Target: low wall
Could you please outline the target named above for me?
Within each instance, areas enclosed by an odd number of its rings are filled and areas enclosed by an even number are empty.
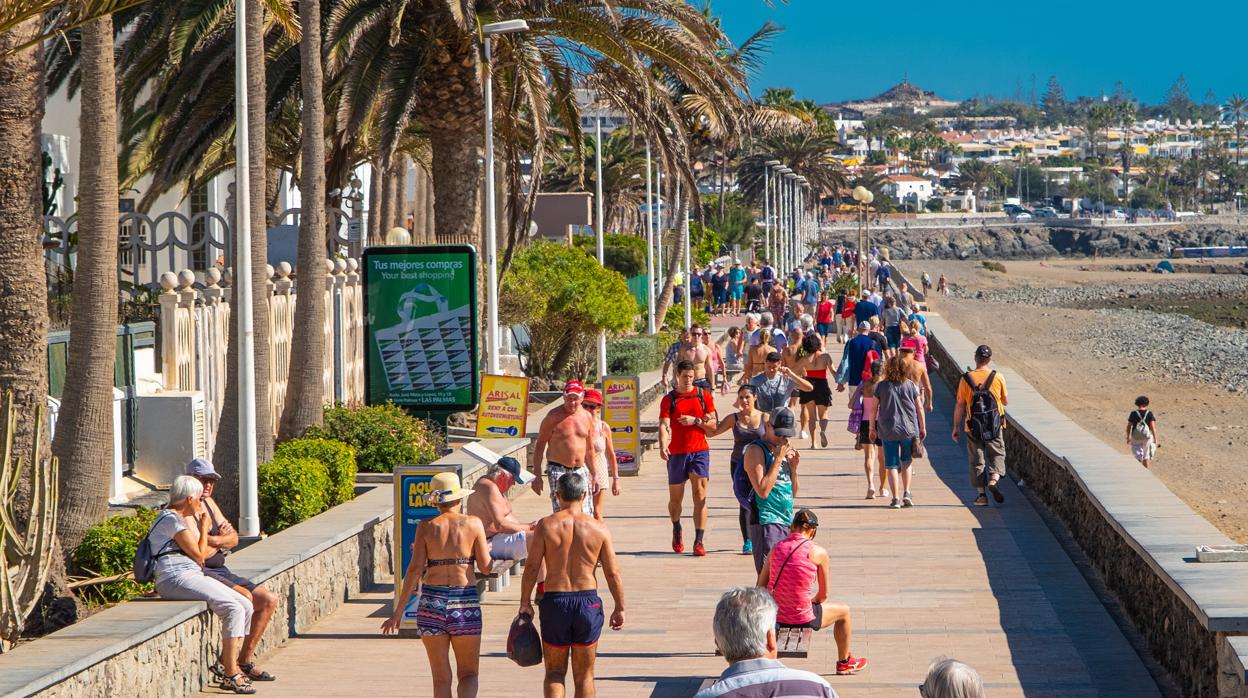
[[[220,622],[201,602],[142,599],[108,608],[74,625],[0,655],[0,696],[107,697],[123,695],[186,696],[199,692],[211,678],[207,668],[216,660],[220,646]],[[301,632],[342,605],[348,597],[393,576],[393,489],[386,483],[374,485],[352,500],[228,556],[230,569],[264,585],[279,596],[278,608],[257,649],[260,656]],[[436,463],[465,465],[465,479],[468,487],[485,468],[475,457],[458,449]],[[498,439],[489,445],[500,454],[523,458],[528,439]]]
[[[1011,474],[1062,521],[1145,640],[1152,654],[1175,681],[1182,696],[1194,698],[1248,698],[1245,670],[1248,656],[1248,563],[1196,563],[1195,547],[1200,544],[1229,545],[1233,542],[1174,495],[1150,472],[1068,419],[1017,374],[1003,366],[993,364],[1008,385],[1007,466]],[[937,315],[928,315],[930,349],[940,363],[940,377],[954,390],[967,363],[971,362],[976,345]]]

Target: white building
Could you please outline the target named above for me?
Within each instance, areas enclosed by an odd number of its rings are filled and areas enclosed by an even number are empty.
[[[933,185],[931,180],[927,178],[908,174],[894,174],[888,176],[884,190],[900,204],[909,204],[921,209],[926,202],[933,194]]]

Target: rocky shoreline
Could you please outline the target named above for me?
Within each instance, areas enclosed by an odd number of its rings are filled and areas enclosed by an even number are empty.
[[[894,259],[1029,259],[1063,256],[1143,257],[1157,258],[1167,256],[1172,248],[1235,245],[1248,245],[1248,225],[1190,224],[1159,225],[1143,224],[1104,226],[1007,226],[892,229],[871,230],[872,244],[887,248]]]
[[[1183,283],[1099,283],[1057,287],[1025,285],[983,290],[975,290],[954,282],[950,291],[957,296],[994,302],[1046,306],[1084,307],[1126,300],[1138,300],[1141,307],[1146,310],[1150,300],[1168,300],[1248,296],[1248,275],[1215,274],[1194,276]]]

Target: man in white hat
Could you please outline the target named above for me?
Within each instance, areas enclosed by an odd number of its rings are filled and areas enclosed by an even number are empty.
[[[508,490],[515,484],[526,485],[537,479],[513,458],[505,457],[488,467],[486,473],[478,478],[472,489],[474,496],[468,499],[466,510],[468,514],[480,518],[484,526],[492,559],[519,560],[527,557],[528,535],[533,527],[533,523],[520,522],[515,515],[507,495]]]

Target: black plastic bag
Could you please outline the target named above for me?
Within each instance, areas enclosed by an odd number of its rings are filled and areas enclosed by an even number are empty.
[[[536,665],[543,661],[543,651],[540,637],[531,615],[518,614],[511,624],[507,641],[507,656],[518,665],[524,667]]]

